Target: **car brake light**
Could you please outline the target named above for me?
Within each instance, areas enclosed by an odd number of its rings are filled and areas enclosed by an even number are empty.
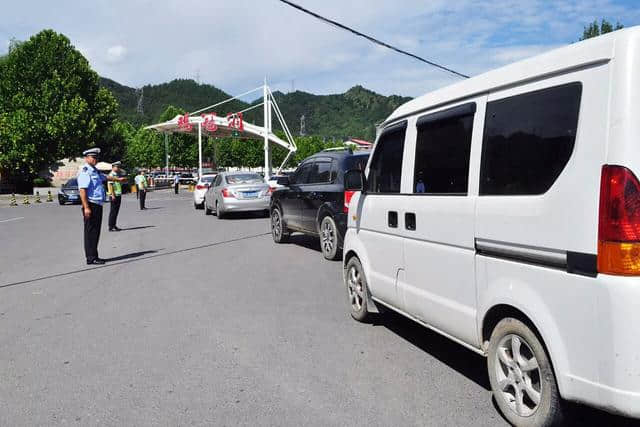
[[[223,188],[222,190],[222,194],[224,198],[235,198],[235,196],[233,192],[227,188]]]
[[[627,167],[606,165],[602,167],[599,215],[598,270],[601,273],[617,275],[640,275],[640,183],[635,175]]]
[[[344,194],[344,200],[343,211],[344,213],[348,213],[349,208],[349,204],[353,195],[356,192],[354,191],[345,191]]]
[[[268,192],[267,190],[267,194],[272,195],[275,190],[275,188],[273,187],[269,187]]]
[[[207,188],[207,186],[205,185],[200,185],[200,184],[196,186],[196,189],[199,190],[203,190]]]

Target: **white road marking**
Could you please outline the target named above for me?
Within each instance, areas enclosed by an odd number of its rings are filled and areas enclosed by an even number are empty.
[[[0,223],[14,221],[20,220],[25,218],[23,217],[15,217],[17,218],[13,218],[4,220],[0,220]]]

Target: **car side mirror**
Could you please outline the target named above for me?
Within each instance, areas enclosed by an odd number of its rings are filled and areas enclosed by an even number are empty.
[[[283,176],[285,177],[278,177],[277,179],[277,183],[278,185],[287,186],[290,184],[290,181],[288,176]]]
[[[363,171],[355,169],[354,170],[350,170],[345,173],[344,177],[345,191],[364,191],[365,189],[366,179]]]

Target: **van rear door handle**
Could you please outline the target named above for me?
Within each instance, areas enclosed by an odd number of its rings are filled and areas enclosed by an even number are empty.
[[[388,226],[391,228],[397,228],[398,226],[398,213],[395,211],[388,211]]]
[[[408,212],[406,213],[405,214],[405,227],[407,230],[414,231],[416,230],[416,217],[415,213],[412,213]]]

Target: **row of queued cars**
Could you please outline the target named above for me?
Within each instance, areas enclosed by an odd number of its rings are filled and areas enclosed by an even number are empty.
[[[279,243],[285,241],[292,232],[299,232],[319,237],[323,257],[333,260],[339,257],[347,225],[347,215],[349,202],[354,191],[345,191],[344,182],[345,172],[351,170],[364,170],[369,156],[369,150],[342,149],[329,149],[313,155],[302,161],[293,173],[273,176],[267,181],[258,173],[240,171],[203,175],[196,184],[194,195],[194,209],[203,209],[206,215],[215,215],[220,219],[231,213],[253,211],[262,212],[271,218],[274,240]]]

